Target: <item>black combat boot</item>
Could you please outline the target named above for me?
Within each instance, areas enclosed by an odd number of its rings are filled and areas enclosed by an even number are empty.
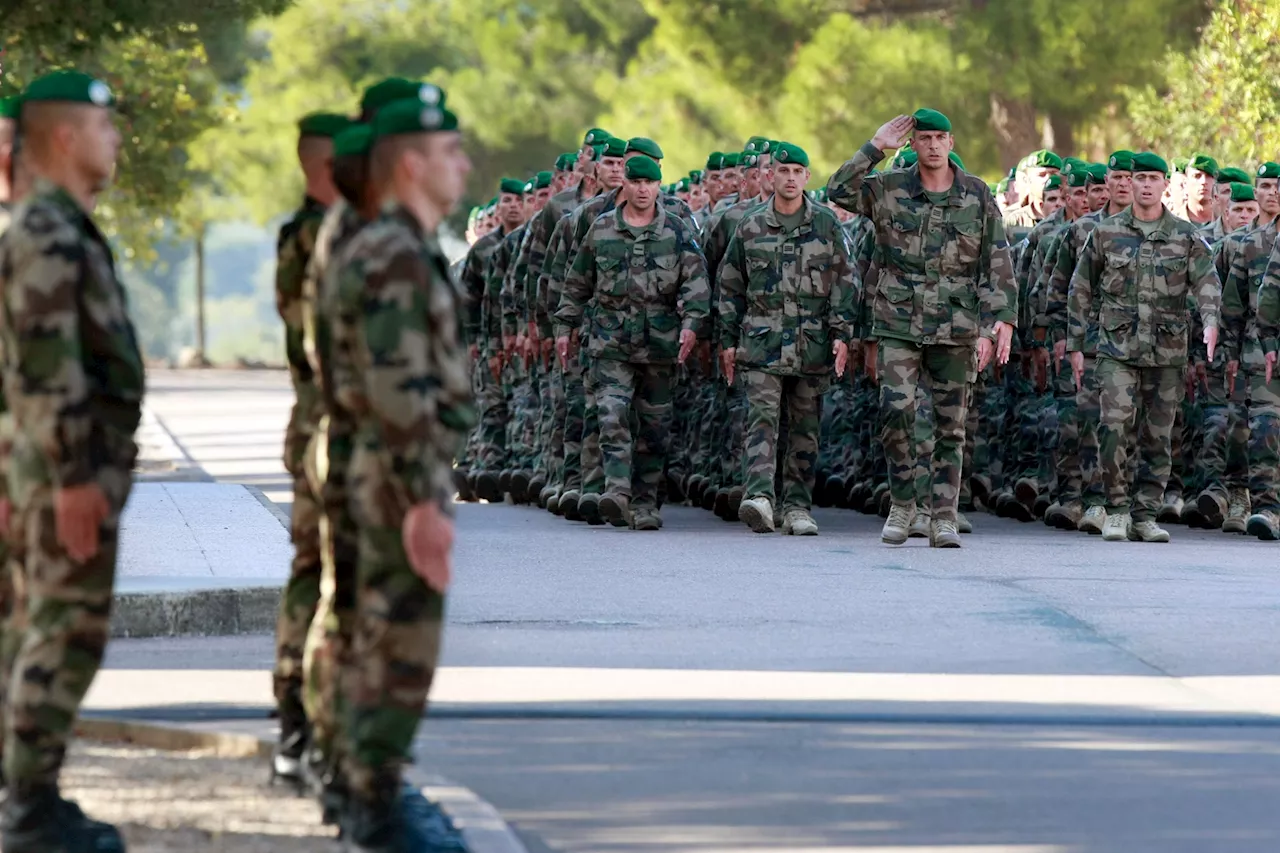
[[[125,853],[126,847],[118,830],[113,825],[89,819],[76,804],[62,798],[56,785],[18,786],[9,791],[0,822],[0,849],[8,853]]]
[[[306,718],[299,699],[295,701],[286,701],[280,711],[280,733],[278,743],[273,751],[270,784],[279,782],[293,786],[301,793],[306,790],[308,775],[306,765],[309,738]]]
[[[416,788],[398,783],[394,786],[381,786],[372,802],[353,796],[348,797],[340,822],[346,853],[465,853],[467,849],[458,830],[437,806],[427,801]]]

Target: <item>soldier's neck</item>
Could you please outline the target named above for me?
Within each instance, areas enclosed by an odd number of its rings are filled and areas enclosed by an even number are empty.
[[[1134,218],[1144,222],[1152,222],[1162,218],[1164,211],[1164,207],[1163,202],[1158,202],[1154,205],[1150,206],[1144,206],[1135,201],[1132,207]]]
[[[931,169],[919,168],[919,175],[921,184],[926,191],[938,193],[949,191],[954,183],[954,173],[949,164],[943,169]]]
[[[657,203],[643,211],[630,203],[623,203],[620,208],[623,220],[629,225],[636,227],[646,227],[654,222],[657,216]]]
[[[89,179],[79,174],[69,165],[69,161],[65,160],[53,165],[31,163],[30,168],[35,177],[42,178],[56,185],[69,194],[86,213],[92,214],[96,206],[98,192]]]
[[[1109,202],[1105,211],[1105,216],[1112,216],[1117,215],[1127,209],[1127,205],[1120,205],[1114,202]]]
[[[1186,205],[1186,211],[1188,220],[1194,223],[1201,224],[1205,224],[1210,222],[1215,218],[1212,209],[1212,205],[1202,207],[1198,201],[1194,201],[1189,199]]]
[[[773,203],[775,211],[784,216],[796,214],[803,206],[804,202],[803,195],[798,196],[790,201],[786,200],[782,196],[775,194]]]

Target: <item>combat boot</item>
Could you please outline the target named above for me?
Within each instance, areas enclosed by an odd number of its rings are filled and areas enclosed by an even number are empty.
[[[501,502],[503,498],[499,477],[490,471],[481,471],[476,476],[476,485],[475,489],[477,496],[481,499],[491,503]]]
[[[1224,519],[1221,528],[1223,532],[1228,533],[1244,534],[1246,532],[1247,520],[1250,514],[1250,496],[1248,490],[1234,489],[1230,491],[1228,513]]]
[[[270,784],[280,783],[291,786],[301,794],[307,785],[304,767],[308,744],[308,728],[301,701],[291,690],[292,698],[283,702],[280,712],[280,734],[272,755]]]
[[[598,498],[598,509],[600,517],[617,527],[630,525],[629,508],[629,497],[612,492],[608,492]]]
[[[499,490],[501,494],[499,498],[500,501],[504,499],[505,495],[510,493],[512,489],[512,479],[515,472],[510,469],[504,469],[498,476]]]
[[[687,499],[687,494],[685,488],[686,478],[680,475],[668,472],[666,479],[667,499],[674,504],[683,504]]]
[[[602,496],[594,493],[581,495],[578,505],[578,514],[591,526],[601,526],[607,522],[602,513],[601,506]]]
[[[56,784],[10,789],[0,821],[0,849],[8,853],[124,853],[126,847],[118,830],[113,825],[89,819],[76,804],[62,798]]]
[[[1078,529],[1084,514],[1084,510],[1082,502],[1078,500],[1073,500],[1064,505],[1058,504],[1045,515],[1046,523],[1060,530],[1073,531]]]
[[[546,509],[554,514],[555,510],[552,508],[551,503],[552,498],[557,495],[558,487],[553,484],[548,484],[541,489],[538,496],[538,504],[541,508]]]
[[[931,514],[922,510],[917,510],[912,521],[908,529],[908,534],[909,538],[929,538],[931,530],[932,521]]]
[[[1280,516],[1269,510],[1262,510],[1249,517],[1246,528],[1248,535],[1254,536],[1264,541],[1275,541],[1280,539]]]
[[[1091,535],[1102,535],[1107,521],[1107,514],[1105,508],[1099,505],[1095,505],[1086,509],[1076,529]]]
[[[1028,523],[1034,520],[1031,507],[1022,503],[1013,492],[1003,492],[996,500],[996,510],[999,517],[1013,519],[1024,523]]]
[[[349,798],[341,822],[344,850],[349,853],[466,853],[467,848],[459,831],[439,808],[426,800],[419,791],[405,784],[396,793],[380,795],[372,802],[363,802],[354,797]]]
[[[895,504],[890,507],[887,520],[882,528],[881,537],[883,543],[898,545],[905,543],[909,536],[909,527],[915,514],[915,504],[899,505]]]
[[[1175,524],[1180,523],[1185,504],[1181,494],[1173,491],[1166,491],[1162,505],[1157,515],[1157,522],[1163,524]]]
[[[720,490],[709,482],[703,490],[701,495],[700,506],[705,510],[709,512],[714,512],[718,495]]]
[[[541,509],[545,506],[546,499],[550,489],[544,476],[540,474],[535,474],[530,481],[527,490],[527,495],[529,502]]]
[[[471,484],[471,479],[468,474],[464,469],[455,469],[453,474],[455,487],[457,494],[457,499],[461,502],[476,502],[477,497]]]
[[[739,518],[739,510],[742,502],[745,496],[745,489],[739,486],[731,489],[729,495],[729,505],[727,509],[727,513],[729,517],[727,520],[731,520]]]
[[[1207,490],[1199,495],[1197,503],[1199,509],[1204,518],[1203,526],[1209,529],[1221,529],[1224,520],[1229,510],[1229,503],[1222,495]]]
[[[1015,483],[1014,492],[1015,497],[1028,511],[1032,510],[1039,496],[1039,486],[1037,481],[1031,478],[1021,478]]]
[[[968,518],[965,513],[958,511],[956,526],[959,533],[964,535],[973,534],[973,527],[972,523]]]
[[[880,496],[878,501],[877,514],[881,517],[887,519],[892,508],[892,497],[891,492],[887,486]]]
[[[754,533],[772,533],[775,529],[774,511],[771,503],[766,497],[744,499],[739,506],[738,519],[747,525]]]
[[[1129,541],[1149,543],[1170,543],[1170,534],[1155,522],[1150,520],[1132,522],[1128,532]]]
[[[818,536],[818,526],[809,513],[803,510],[791,510],[785,513],[781,529],[784,534],[799,536]]]
[[[570,489],[561,493],[557,506],[558,514],[571,521],[578,521],[583,520],[579,510],[579,505],[581,497],[580,492],[575,489]]]
[[[530,474],[524,470],[514,470],[511,476],[509,491],[512,497],[513,503],[520,505],[528,504],[529,500]]]
[[[1185,503],[1180,514],[1180,523],[1193,529],[1206,529],[1208,525],[1205,515],[1200,508],[1198,500]]]
[[[930,544],[931,548],[960,548],[962,544],[955,522],[945,519],[933,521],[931,525]]]
[[[716,516],[726,521],[731,521],[737,518],[729,513],[731,489],[727,488],[721,488],[717,490],[714,500],[713,509]]]
[[[981,475],[975,475],[970,478],[970,489],[975,503],[980,503],[990,511],[994,509],[992,502],[992,485],[991,481],[988,477]]]
[[[1050,501],[1047,495],[1041,494],[1033,504],[1032,509],[1033,520],[1038,519],[1042,520],[1050,505]]]
[[[1130,513],[1108,513],[1102,535],[1104,541],[1125,541],[1129,538],[1129,534],[1132,523]]]
[[[693,474],[687,481],[685,487],[690,504],[696,507],[700,505],[703,488],[707,482],[707,478],[700,474]]]
[[[656,510],[648,508],[638,508],[632,514],[631,526],[635,531],[656,531],[662,529],[662,522],[661,517]]]

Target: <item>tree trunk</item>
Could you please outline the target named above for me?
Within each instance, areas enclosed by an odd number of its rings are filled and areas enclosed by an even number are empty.
[[[1051,114],[1045,124],[1045,147],[1049,148],[1064,157],[1077,155],[1074,133],[1074,127],[1071,121],[1060,116]]]
[[[195,272],[196,330],[196,365],[203,367],[208,365],[206,354],[205,284],[206,265],[205,250],[206,227],[202,224],[197,231],[195,239],[195,260],[196,268]]]
[[[1031,102],[1009,98],[994,92],[991,96],[990,123],[996,137],[1002,168],[1006,170],[1015,166],[1021,158],[1040,147],[1041,137],[1036,128],[1036,114]]]

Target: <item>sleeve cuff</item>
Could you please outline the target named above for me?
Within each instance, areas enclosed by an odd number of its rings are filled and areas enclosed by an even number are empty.
[[[869,140],[858,150],[869,158],[873,165],[878,163],[886,158],[886,154],[878,148]]]

